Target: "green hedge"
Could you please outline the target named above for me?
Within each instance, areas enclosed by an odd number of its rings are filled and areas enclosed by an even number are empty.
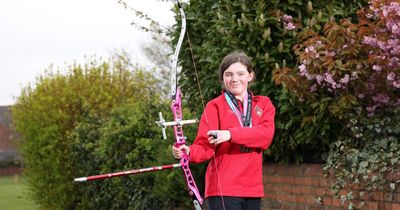
[[[277,109],[276,118],[276,131],[274,142],[268,152],[269,158],[281,161],[321,161],[321,154],[329,150],[329,142],[334,140],[340,131],[342,126],[340,122],[332,119],[326,111],[326,106],[311,107],[304,104],[289,93],[285,87],[275,84],[273,80],[273,72],[275,68],[285,66],[292,67],[296,66],[297,60],[291,48],[299,41],[296,37],[296,33],[289,33],[284,26],[283,15],[291,15],[299,28],[312,28],[320,31],[327,21],[347,17],[355,18],[357,9],[366,4],[366,1],[340,1],[314,2],[301,0],[279,1],[252,1],[238,0],[232,1],[192,0],[184,7],[187,19],[187,29],[190,41],[187,36],[180,57],[180,63],[182,67],[182,74],[180,83],[185,93],[190,100],[191,110],[200,113],[202,109],[195,71],[196,66],[202,91],[206,101],[220,94],[221,88],[216,71],[222,58],[228,53],[234,50],[243,50],[252,58],[256,73],[256,82],[251,88],[255,94],[268,95],[272,100]],[[178,22],[172,34],[175,44],[179,36],[180,18],[178,14],[176,18]]]
[[[161,141],[161,131],[155,124],[159,111],[164,111],[166,119],[171,119],[169,104],[159,96],[158,83],[151,74],[138,69],[130,69],[131,65],[125,56],[118,56],[107,62],[93,58],[83,65],[75,64],[69,66],[64,74],[52,68],[48,69],[47,73],[39,77],[35,83],[25,88],[12,109],[14,126],[21,135],[19,149],[23,156],[26,179],[30,197],[44,209],[165,209],[183,202],[182,197],[187,197],[181,172],[180,170],[169,171],[84,183],[74,183],[73,179],[78,177],[167,164],[176,163],[171,154],[169,146],[173,144],[171,129],[168,134],[170,138],[166,141]],[[200,187],[203,179],[199,179]]]

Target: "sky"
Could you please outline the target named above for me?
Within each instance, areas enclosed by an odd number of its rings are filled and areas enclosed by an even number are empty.
[[[123,49],[128,52],[134,63],[144,65],[148,63],[141,50],[140,46],[150,41],[150,34],[141,31],[130,24],[137,21],[134,12],[126,8],[116,0],[1,0],[0,5],[0,106],[10,105],[14,104],[22,89],[35,81],[38,76],[44,75],[45,69],[51,65],[62,68],[75,62],[84,63],[85,56],[93,56],[107,58],[114,52]],[[145,13],[167,27],[172,25],[174,20],[171,8],[174,3],[154,0],[126,0],[129,6]]]

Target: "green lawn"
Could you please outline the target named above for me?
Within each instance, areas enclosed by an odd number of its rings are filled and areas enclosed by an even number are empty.
[[[0,209],[3,210],[34,210],[38,209],[37,207],[31,200],[27,199],[25,194],[24,193],[24,186],[21,182],[21,177],[19,176],[6,176],[4,177],[0,177]]]

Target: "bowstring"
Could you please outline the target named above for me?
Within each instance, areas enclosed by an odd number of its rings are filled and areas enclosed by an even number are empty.
[[[189,50],[191,54],[191,57],[195,72],[196,79],[197,83],[197,87],[198,87],[202,104],[203,109],[205,113],[204,112],[206,123],[210,130],[209,123],[205,107],[204,97],[202,91],[200,83],[199,77],[193,52],[192,48],[192,44],[190,40],[190,37],[188,31],[186,31],[187,38],[189,45]],[[217,176],[217,180],[219,189],[220,196],[223,208],[225,210],[225,206],[224,202],[223,195],[222,187],[220,179],[219,174],[218,166],[215,154],[216,154],[216,151],[217,145],[213,145],[214,149],[213,159]]]

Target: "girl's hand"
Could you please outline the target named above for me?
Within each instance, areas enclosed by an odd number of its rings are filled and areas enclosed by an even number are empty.
[[[209,137],[208,139],[210,144],[217,145],[224,142],[230,141],[231,137],[231,135],[229,131],[227,130],[211,130],[207,132],[207,134]]]
[[[172,153],[175,159],[179,159],[183,156],[184,152],[186,155],[189,155],[190,151],[189,147],[185,145],[180,145],[182,146],[176,147],[174,144],[172,147]]]

